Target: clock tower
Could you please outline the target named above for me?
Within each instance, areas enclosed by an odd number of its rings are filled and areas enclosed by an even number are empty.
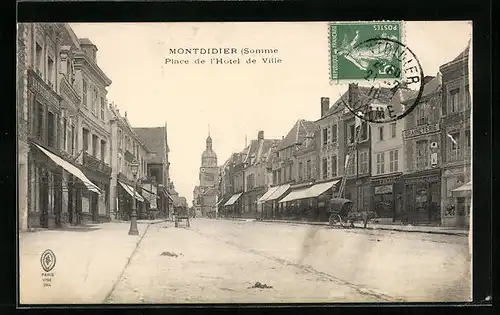
[[[217,156],[212,147],[212,139],[209,132],[206,142],[206,150],[202,153],[201,166],[199,172],[199,200],[203,217],[209,213],[215,213],[216,209],[218,185],[219,179],[219,168],[217,165]]]

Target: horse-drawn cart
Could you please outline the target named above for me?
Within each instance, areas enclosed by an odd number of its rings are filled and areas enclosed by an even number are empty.
[[[190,227],[189,214],[188,208],[183,206],[178,206],[180,207],[174,207],[174,219],[175,227],[179,227],[179,226],[183,221],[185,225],[185,226],[189,228]]]
[[[350,199],[336,198],[332,198],[330,201],[329,210],[330,214],[329,221],[329,226],[334,226],[339,222],[340,227],[344,228],[349,227],[354,227],[354,222],[359,221],[363,223],[363,227],[366,228],[368,221],[377,217],[376,212],[372,211],[351,211],[353,203]]]

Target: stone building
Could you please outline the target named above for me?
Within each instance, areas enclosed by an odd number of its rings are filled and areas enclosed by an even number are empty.
[[[258,202],[259,198],[266,192],[271,183],[269,181],[266,161],[272,146],[278,144],[279,140],[273,139],[264,139],[264,131],[259,131],[256,140],[251,140],[250,145],[245,149],[244,170],[244,191],[242,197],[243,206],[242,217],[253,218],[261,217],[262,207]]]
[[[28,137],[28,95],[27,80],[29,51],[28,46],[31,42],[28,37],[28,33],[31,26],[30,24],[18,23],[17,44],[17,93],[16,97],[17,115],[17,126],[18,136],[17,140],[18,154],[18,181],[19,185],[18,189],[18,227],[22,232],[28,228],[28,154],[29,150]]]
[[[404,205],[402,211],[396,214],[395,219],[415,223],[439,223],[441,211],[441,167],[442,161],[441,150],[441,128],[440,124],[441,108],[441,95],[442,81],[440,73],[433,77],[429,76],[424,78],[424,89],[420,99],[416,100],[416,91],[402,103],[406,106],[411,106],[418,100],[418,104],[405,118],[405,129],[403,133],[403,146],[405,163],[403,172],[404,192]]]
[[[166,123],[164,127],[137,128],[133,128],[133,131],[138,135],[140,140],[144,143],[149,150],[149,153],[147,161],[147,178],[157,184],[157,188],[158,202],[157,207],[160,216],[165,217],[169,215],[173,209],[173,198],[169,195],[168,191],[170,180],[170,175],[169,171],[170,167],[169,156],[170,149],[168,145],[167,128]]]
[[[378,123],[369,123],[371,138],[371,164],[372,208],[377,214],[379,222],[385,219],[390,222],[394,221],[396,214],[401,213],[403,208],[403,194],[404,190],[403,179],[404,162],[403,139],[402,134],[405,127],[405,119],[401,119],[391,122],[382,124]],[[402,101],[408,98],[412,92],[409,90],[400,88],[394,96],[390,105],[394,108],[396,112],[401,112]],[[384,104],[379,104],[383,108]]]
[[[111,179],[111,204],[110,209],[114,218],[124,218],[129,217],[133,206],[134,199],[135,197],[138,214],[140,218],[144,217],[147,210],[157,210],[157,183],[149,178],[147,164],[150,157],[150,150],[134,131],[127,117],[127,112],[123,117],[115,104],[110,104],[110,123],[112,144],[111,147],[111,164],[112,168]],[[140,164],[136,176],[137,182],[134,182],[134,177],[131,170],[131,165],[134,161]]]
[[[77,55],[81,48],[79,41],[67,24],[53,23],[31,23],[22,25],[20,35],[25,46],[23,58],[22,52],[18,57],[25,60],[26,69],[24,73],[27,90],[22,90],[18,105],[27,120],[28,134],[27,141],[29,145],[27,185],[23,186],[26,178],[22,168],[20,174],[20,192],[27,188],[27,227],[61,227],[69,223],[79,223],[81,218],[81,194],[91,192],[101,196],[101,189],[86,176],[75,162],[80,145],[76,139],[80,112],[75,109],[80,107],[81,95],[73,68]],[[22,212],[25,199],[21,196],[20,204]]]
[[[98,194],[90,191],[81,191],[82,208],[82,220],[96,222],[110,219],[110,181],[111,177],[110,154],[111,137],[109,120],[110,114],[106,97],[108,88],[112,82],[98,65],[97,58],[97,47],[87,38],[79,38],[80,49],[74,53],[75,85],[77,90],[81,91],[81,105],[79,109],[78,130],[78,146],[84,150],[78,160],[84,173],[102,192]]]
[[[217,163],[217,156],[212,146],[212,138],[209,134],[206,140],[206,147],[201,158],[201,165],[199,175],[199,195],[196,197],[200,200],[201,214],[203,216],[215,214],[218,195],[219,177],[219,167]]]
[[[246,158],[246,150],[242,151],[244,152],[233,153],[228,172],[231,176],[229,180],[230,182],[228,190],[232,193],[228,199],[224,202],[223,206],[225,214],[230,217],[240,217],[243,212],[243,203],[241,197],[244,191],[245,184],[244,171],[245,166],[244,161]],[[223,183],[222,185],[228,185]]]
[[[454,59],[440,67],[442,76],[441,141],[442,163],[441,208],[442,226],[468,226],[470,221],[471,189],[463,190],[461,194],[457,194],[454,190],[466,184],[471,182],[471,96],[469,84],[469,58],[470,42],[466,49]]]

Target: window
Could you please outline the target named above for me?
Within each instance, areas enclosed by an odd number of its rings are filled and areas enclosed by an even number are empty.
[[[378,127],[379,135],[379,141],[383,141],[384,139],[384,128],[382,127]]]
[[[82,128],[83,147],[83,150],[87,153],[89,153],[89,130]]]
[[[277,174],[278,179],[278,183],[282,183],[282,181],[283,181],[281,176],[282,174],[281,170],[280,168],[277,172],[278,176]]]
[[[47,125],[48,139],[47,137],[48,142],[48,146],[53,147],[55,147],[56,131],[55,115],[53,113],[49,111],[48,114],[47,119],[48,117]]]
[[[470,88],[468,84],[466,85],[465,86],[465,92],[464,90],[465,98],[465,106],[466,108],[470,108],[471,102],[470,92]]]
[[[470,130],[466,130],[465,133],[465,148],[467,155],[470,155],[471,151],[471,137]]]
[[[359,166],[360,174],[365,174],[369,172],[368,164],[369,165],[368,151],[363,151],[359,153]]]
[[[283,181],[287,181],[287,169],[286,166],[283,170]]]
[[[334,124],[332,127],[332,143],[336,143],[338,140],[338,135],[337,124]]]
[[[98,137],[96,135],[92,135],[92,155],[97,158],[98,156],[97,154],[98,150],[97,152],[98,147],[97,149],[98,143]]]
[[[349,159],[347,163],[348,163],[346,171],[347,175],[353,175],[355,172],[355,151],[353,151],[353,153],[349,155],[350,154],[346,155],[346,160]]]
[[[75,127],[76,126],[72,125],[70,131],[70,138],[69,136],[71,143],[71,153],[73,156],[75,149]]]
[[[288,180],[291,180],[292,178],[292,165],[289,165],[288,168]]]
[[[332,156],[331,160],[332,176],[332,177],[336,177],[337,175],[337,156]]]
[[[96,89],[94,86],[93,90],[92,99],[92,113],[95,115],[97,115],[96,110],[97,112],[97,104],[98,94]]]
[[[306,178],[311,178],[312,176],[312,171],[311,160],[308,160],[306,163]]]
[[[48,60],[47,64],[48,68],[47,69],[48,71],[47,78],[49,86],[53,88],[54,86],[54,69],[54,62],[53,58],[49,57],[48,56]]]
[[[417,168],[424,168],[428,167],[429,163],[428,145],[428,141],[426,140],[421,140],[416,142],[416,149],[417,153],[416,160]]]
[[[83,106],[86,108],[88,108],[88,100],[87,93],[88,89],[87,82],[84,78],[83,80],[82,97]]]
[[[303,171],[303,162],[299,162],[298,167],[298,177],[300,182],[304,177],[303,174],[304,176]]]
[[[120,155],[118,158],[118,172],[121,173],[122,171],[122,159]]]
[[[122,132],[119,128],[118,133],[118,148],[121,149],[122,147],[123,141],[122,136]]]
[[[455,161],[459,159],[460,157],[460,133],[458,132],[454,132],[456,133],[448,134],[448,149],[449,147],[448,154],[448,160],[451,161]]]
[[[376,158],[377,175],[380,174],[384,174],[385,172],[385,156],[384,152],[379,152],[381,153],[377,153]]]
[[[396,134],[397,128],[396,123],[392,123],[391,126],[391,136],[392,138],[396,138]]]
[[[100,146],[100,153],[101,161],[103,161],[104,163],[106,156],[106,141],[102,140],[101,139]]]
[[[328,177],[328,172],[327,168],[328,166],[328,162],[326,158],[323,158],[322,165],[322,178],[325,179]]]
[[[348,142],[349,144],[353,144],[355,140],[355,125],[353,124],[349,124],[347,128],[348,128]]]
[[[363,141],[368,139],[368,126],[367,122],[362,122],[360,128],[361,130],[360,141]]]
[[[35,51],[35,55],[36,61],[35,59],[36,65],[36,72],[41,76],[42,76],[43,70],[43,50],[41,45],[37,43],[36,44]]]
[[[277,178],[277,171],[273,171],[273,184],[274,184],[278,183]]]
[[[100,118],[103,120],[105,120],[105,100],[102,96],[101,99],[100,114]]]
[[[44,127],[43,129],[44,115],[44,110],[43,105],[39,102],[37,100],[36,104],[36,108],[37,122],[35,129],[36,127],[36,135],[39,140],[42,140],[43,138],[43,133]]]
[[[67,135],[68,131],[67,122],[67,118],[64,118],[63,121],[63,148],[65,151],[69,151],[69,147],[67,143],[68,139]]]
[[[428,123],[428,115],[426,114],[428,105],[425,103],[421,103],[417,105],[415,109],[416,111],[416,125],[424,125]]]
[[[452,90],[449,92],[450,102],[449,100],[450,108],[450,113],[454,113],[459,111],[459,89],[457,88]]]
[[[326,145],[327,144],[327,140],[328,130],[329,129],[325,128],[322,131],[322,139],[323,145]]]
[[[398,150],[392,150],[390,151],[389,152],[389,171],[392,172],[397,172],[398,170]]]

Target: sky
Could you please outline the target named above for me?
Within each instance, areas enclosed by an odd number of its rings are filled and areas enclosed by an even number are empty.
[[[332,104],[346,90],[346,86],[329,85],[329,59],[328,24],[324,22],[226,23],[206,23],[70,23],[78,38],[88,38],[98,47],[97,58],[98,65],[112,81],[107,97],[109,102],[114,102],[122,113],[126,111],[129,120],[133,127],[155,127],[167,125],[171,179],[180,195],[185,197],[191,205],[194,186],[198,184],[198,175],[209,127],[219,165],[223,164],[233,152],[240,152],[245,146],[245,139],[255,139],[259,130],[263,130],[266,139],[282,139],[298,119],[316,120],[320,117],[320,97],[330,97]],[[419,59],[425,75],[436,75],[440,65],[452,60],[465,49],[472,33],[472,22],[464,21],[405,22],[405,43]],[[168,51],[180,48],[238,48],[238,54],[214,56],[240,60],[240,64],[193,64],[199,55],[172,55]],[[278,53],[249,55],[242,56],[239,52],[244,48],[253,49],[276,49]],[[165,58],[189,60],[190,64],[165,64]],[[263,64],[261,57],[275,57],[281,59],[281,63]],[[255,64],[248,64],[244,61],[251,57],[257,60]]]

